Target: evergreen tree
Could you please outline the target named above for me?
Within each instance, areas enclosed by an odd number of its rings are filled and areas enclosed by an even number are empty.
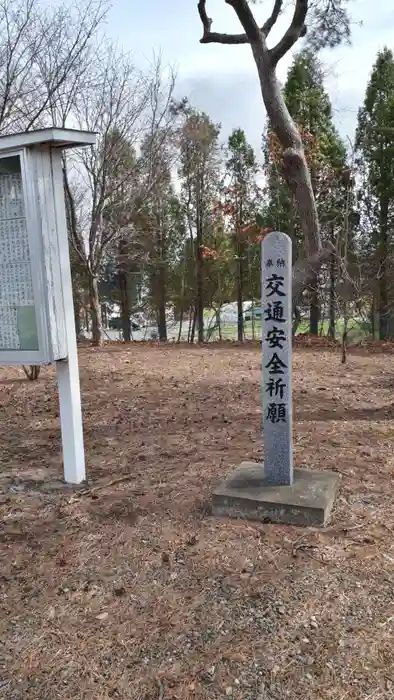
[[[120,305],[123,339],[127,341],[131,340],[131,324],[130,319],[135,293],[135,278],[132,274],[133,266],[130,253],[133,239],[133,227],[127,213],[133,206],[133,195],[138,179],[137,156],[134,148],[118,129],[114,129],[107,134],[103,144],[103,151],[101,155],[108,179],[111,183],[111,194],[106,198],[102,213],[102,224],[105,229],[105,239],[109,238],[108,248],[103,246],[102,259],[100,267],[101,277],[99,292],[106,290],[111,293],[111,284],[115,285],[113,292],[114,296]]]
[[[359,112],[356,139],[356,150],[360,184],[359,198],[362,234],[363,254],[369,258],[369,271],[376,281],[372,287],[373,297],[377,299],[377,308],[379,320],[379,339],[386,339],[390,333],[390,308],[393,298],[393,290],[391,270],[392,266],[394,210],[394,59],[392,51],[385,47],[377,56],[366,91],[364,104]],[[372,300],[372,307],[376,306]]]
[[[167,322],[166,315],[170,293],[169,284],[170,270],[179,254],[184,241],[185,231],[183,214],[180,202],[175,193],[171,175],[171,157],[169,139],[158,131],[154,136],[155,144],[149,136],[142,146],[141,153],[142,160],[149,160],[149,167],[148,171],[151,182],[148,193],[139,207],[135,220],[136,236],[138,244],[143,252],[143,259],[144,275],[147,291],[147,300],[151,310],[157,321],[159,339],[163,341],[167,340]]]
[[[257,172],[256,156],[252,147],[247,141],[244,131],[238,128],[233,130],[228,140],[226,167],[227,183],[225,191],[226,211],[230,219],[236,266],[236,286],[238,341],[244,341],[244,321],[243,306],[246,284],[246,280],[249,246],[243,235],[242,231],[252,215],[256,191],[255,177]]]
[[[193,343],[196,324],[198,331],[198,342],[204,342],[204,246],[208,235],[214,225],[215,214],[214,210],[218,192],[220,177],[219,147],[218,140],[221,125],[214,124],[206,113],[196,111],[185,102],[178,108],[183,119],[179,135],[179,145],[181,166],[179,173],[181,178],[182,200],[188,231],[194,252],[195,294],[193,322],[190,337]]]

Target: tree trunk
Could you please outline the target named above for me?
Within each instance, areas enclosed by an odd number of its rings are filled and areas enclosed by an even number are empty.
[[[166,272],[165,262],[161,261],[157,273],[157,299],[158,321],[158,327],[159,339],[164,342],[167,341],[167,333],[166,310],[167,295]]]
[[[193,344],[194,342],[197,317],[197,310],[194,306],[190,309],[189,330],[189,342]]]
[[[372,298],[371,309],[371,332],[372,340],[375,340],[376,335],[375,318],[375,296],[374,294]]]
[[[247,246],[247,253],[248,275],[248,282],[249,286],[248,293],[248,297],[252,296],[251,313],[252,340],[254,341],[255,339],[256,316],[255,311],[255,293],[252,276],[252,272],[251,251],[250,243],[248,241]]]
[[[244,324],[243,301],[244,279],[244,245],[242,241],[238,241],[237,244],[237,329],[238,341],[243,343],[244,337]]]
[[[90,330],[90,319],[87,306],[88,306],[88,302],[90,306],[90,295],[88,295],[88,297],[86,305],[84,309],[85,317],[85,327],[87,332],[91,331]]]
[[[163,342],[167,341],[167,331],[166,314],[166,310],[165,299],[161,298],[159,302],[158,309],[158,326],[159,340]]]
[[[23,371],[24,369],[25,374],[30,381],[34,381],[38,379],[40,374],[41,368],[41,366],[37,365],[32,365],[28,366],[23,366]]]
[[[347,351],[348,329],[348,306],[345,300],[343,307],[343,323],[344,321],[343,329],[341,347],[341,364],[345,364],[347,360]]]
[[[335,256],[336,255],[332,254],[330,262],[330,269],[329,304],[329,321],[328,336],[334,340],[336,336],[336,310],[335,306],[336,278],[336,261]]]
[[[274,132],[278,138],[283,149],[282,158],[282,174],[296,200],[303,235],[307,259],[297,261],[293,269],[293,288],[292,292],[293,306],[299,305],[301,300],[304,289],[312,283],[322,264],[330,258],[332,247],[331,243],[325,250],[322,246],[318,214],[310,174],[306,160],[301,137],[290,115],[284,100],[280,85],[276,75],[276,68],[271,55],[266,48],[264,39],[261,35],[259,39],[250,43],[258,72],[262,95],[267,114]]]
[[[321,311],[320,315],[319,324],[319,336],[322,337],[324,333],[325,317],[323,312],[322,314],[322,310],[320,306],[320,311]]]
[[[388,316],[389,312],[388,303],[387,275],[386,262],[381,259],[379,286],[379,340],[387,340],[389,335],[389,329]]]
[[[158,329],[159,339],[162,343],[167,341],[167,331],[166,316],[165,307],[161,302],[158,309]]]
[[[196,319],[198,331],[198,343],[204,343],[204,311],[203,288],[203,268],[202,245],[202,232],[197,234],[196,253]]]
[[[379,340],[387,340],[389,336],[389,312],[388,289],[388,204],[385,200],[380,203],[380,233],[379,256],[379,333]]]
[[[218,311],[217,314],[218,332],[219,340],[222,341],[222,334],[221,315],[221,306],[220,306]]]
[[[92,338],[94,346],[102,346],[104,341],[101,316],[101,310],[98,287],[98,281],[97,276],[92,273],[89,273],[89,295],[92,326]]]
[[[253,297],[252,302],[251,313],[252,333],[252,339],[254,342],[255,338],[255,302]]]
[[[130,304],[128,280],[128,273],[124,270],[119,270],[118,276],[118,280],[120,296],[120,312],[123,340],[127,342],[131,341],[131,324],[130,317],[131,311]]]
[[[184,307],[184,296],[182,292],[181,303],[180,301],[179,321],[179,326],[177,342],[179,343],[181,341],[183,325]]]
[[[310,314],[309,331],[311,335],[318,336],[319,334],[320,305],[319,300],[319,295],[318,284],[319,286],[318,276],[316,275],[314,280],[312,284],[310,284]]]
[[[298,328],[301,323],[302,320],[300,308],[298,306],[294,306],[293,311],[294,317],[293,315],[292,333],[292,337],[294,338],[297,332]]]
[[[180,309],[180,322],[177,342],[179,343],[181,339],[182,333],[183,317],[185,310],[185,287],[186,265],[186,243],[185,241],[184,250],[184,260],[182,274],[181,288]]]
[[[104,328],[104,329],[108,328],[108,312],[107,307],[104,303],[101,307],[101,310],[102,324]]]
[[[181,314],[179,322],[179,328],[178,332],[177,343],[180,343],[182,334],[183,318],[183,314]]]
[[[74,314],[75,330],[77,339],[78,339],[81,333],[81,320],[82,304],[79,295],[75,295],[74,298]]]

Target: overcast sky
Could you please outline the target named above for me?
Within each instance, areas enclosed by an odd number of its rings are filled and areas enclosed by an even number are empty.
[[[133,51],[138,61],[148,61],[154,52],[161,52],[164,60],[176,66],[178,74],[177,94],[188,95],[193,105],[209,113],[214,120],[222,124],[224,137],[235,127],[242,127],[255,148],[259,150],[265,118],[256,71],[249,46],[200,45],[201,27],[196,7],[198,0],[113,0],[107,28],[108,33],[126,49]],[[394,49],[394,0],[353,0],[352,8],[355,24],[352,34],[352,45],[322,54],[327,70],[327,87],[333,103],[335,120],[342,136],[352,138],[359,106],[362,102],[367,80],[377,52],[386,45]],[[235,12],[222,0],[207,0],[208,13],[214,20],[213,30],[241,32]],[[273,0],[265,0],[254,9],[259,23],[265,20]],[[279,65],[279,79],[284,80],[292,56],[286,56]],[[284,17],[270,39],[273,44],[288,18]]]

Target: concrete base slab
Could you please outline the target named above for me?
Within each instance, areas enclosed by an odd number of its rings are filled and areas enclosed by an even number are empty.
[[[339,483],[340,479],[338,474],[328,471],[311,471],[303,469],[294,469],[294,481],[292,486],[268,486],[265,476],[263,463],[242,462],[213,493],[213,515],[267,522],[306,526],[325,525],[328,519]]]

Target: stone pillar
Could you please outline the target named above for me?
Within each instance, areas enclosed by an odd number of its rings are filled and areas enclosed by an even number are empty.
[[[264,445],[264,472],[267,485],[292,485],[293,481],[292,416],[292,245],[290,237],[280,232],[272,232],[265,237],[262,243],[262,306],[263,310],[262,327],[262,402]]]
[[[212,509],[214,515],[276,523],[308,526],[325,525],[328,520],[339,481],[338,473],[295,468],[293,476],[292,430],[292,245],[289,236],[279,232],[273,232],[266,236],[262,244],[262,306],[263,310],[262,331],[262,398],[264,441],[264,463],[257,463],[245,459],[213,490]]]

